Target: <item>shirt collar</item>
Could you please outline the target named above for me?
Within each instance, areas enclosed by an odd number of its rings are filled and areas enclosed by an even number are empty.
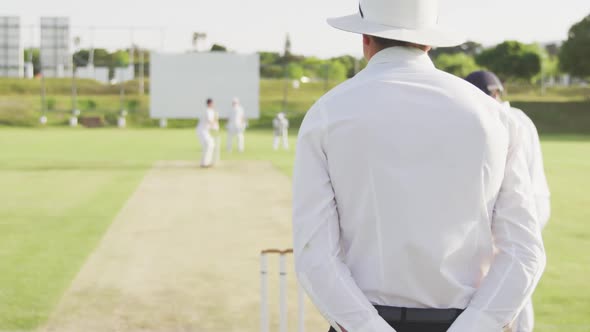
[[[429,68],[434,68],[434,65],[427,52],[411,47],[396,46],[384,49],[374,55],[369,62],[369,66],[386,63],[393,64],[397,66],[417,66]]]

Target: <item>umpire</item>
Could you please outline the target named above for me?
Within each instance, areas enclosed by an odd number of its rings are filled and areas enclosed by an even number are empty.
[[[505,112],[500,104],[463,80],[435,69],[427,53],[432,46],[441,47],[459,45],[464,40],[438,26],[438,0],[361,0],[357,14],[328,20],[333,27],[362,35],[364,55],[369,61],[367,68],[320,99],[308,112],[299,133],[294,174],[293,227],[296,268],[299,281],[334,330],[356,332],[499,332],[512,322],[534,290],[545,266],[545,255],[535,208],[518,122]]]

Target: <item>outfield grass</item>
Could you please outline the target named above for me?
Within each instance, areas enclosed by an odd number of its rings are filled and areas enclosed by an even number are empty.
[[[198,144],[193,130],[181,129],[158,130],[154,129],[119,130],[111,129],[92,130],[61,128],[62,129],[3,129],[0,132],[0,248],[0,330],[31,330],[43,322],[124,203],[153,163],[158,160],[199,160]],[[586,136],[546,136],[543,140],[547,172],[553,194],[553,217],[545,233],[549,264],[544,278],[535,297],[538,319],[538,331],[590,331],[590,289],[587,284],[590,267],[590,226],[590,196],[585,192],[590,186],[590,138]],[[271,133],[266,131],[248,132],[246,153],[224,154],[224,158],[238,160],[270,160],[287,175],[292,172],[293,152],[274,152],[271,148],[272,140]]]
[[[590,137],[573,137],[551,136],[544,139],[543,146],[545,156],[546,170],[552,193],[552,218],[544,233],[545,244],[548,256],[548,264],[546,272],[535,296],[535,302],[540,328],[544,325],[562,325],[554,331],[590,331],[590,288],[588,284],[590,273],[590,220],[590,196],[587,191],[590,186]],[[548,328],[542,330],[552,330]]]
[[[26,80],[4,79],[0,78],[0,125],[17,126],[38,126],[38,119],[41,114],[41,100],[39,94],[39,82],[35,80]],[[85,79],[78,91],[78,109],[82,111],[82,116],[97,116],[103,118],[107,126],[116,126],[116,118],[121,107],[117,86],[102,85]],[[72,109],[70,80],[64,79],[48,80],[47,105],[48,109],[47,113],[49,126],[62,126],[67,125]],[[327,84],[315,82],[301,85],[298,90],[290,86],[288,92],[287,112],[294,127],[298,127],[304,114],[319,97],[338,83]],[[260,84],[261,95],[260,104],[261,118],[250,122],[251,126],[258,128],[271,128],[272,119],[277,113],[283,111],[284,85],[283,80],[262,80]],[[137,82],[130,82],[125,86],[130,89],[125,96],[124,107],[129,111],[128,124],[133,127],[154,127],[158,126],[158,121],[149,118],[149,95],[137,95]],[[170,120],[169,127],[187,127],[194,126],[194,120]]]

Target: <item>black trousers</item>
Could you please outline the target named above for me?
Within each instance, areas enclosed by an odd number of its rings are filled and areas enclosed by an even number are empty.
[[[458,309],[412,309],[381,306],[376,305],[375,307],[382,318],[398,332],[445,332],[450,328],[453,323],[464,310]],[[336,332],[335,328],[331,327],[329,332]]]
[[[449,329],[452,324],[450,323],[446,324],[436,323],[428,323],[406,322],[388,322],[390,326],[391,326],[398,332],[445,332]],[[332,326],[329,331],[332,332],[337,332]]]

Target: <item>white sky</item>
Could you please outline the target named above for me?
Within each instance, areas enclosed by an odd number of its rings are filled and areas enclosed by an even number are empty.
[[[278,51],[282,49],[286,33],[290,32],[294,53],[324,57],[348,54],[361,55],[359,36],[332,29],[324,22],[327,17],[354,13],[358,8],[358,0],[168,0],[164,1],[148,0],[2,0],[0,15],[19,15],[24,25],[38,24],[40,16],[70,16],[74,35],[82,36],[82,47],[86,47],[92,42],[97,47],[116,48],[131,45],[131,33],[125,30],[106,30],[99,27],[129,26],[158,28],[150,30],[135,30],[133,41],[145,47],[173,52],[191,49],[192,31],[207,32],[209,44],[218,43],[228,46],[232,50],[247,53],[263,50]],[[566,38],[569,27],[590,13],[590,0],[442,0],[440,23],[460,31],[473,40],[489,45],[508,39],[530,42],[560,41]],[[31,45],[30,33],[26,32],[23,38],[26,46]],[[83,27],[96,26],[93,34]]]

